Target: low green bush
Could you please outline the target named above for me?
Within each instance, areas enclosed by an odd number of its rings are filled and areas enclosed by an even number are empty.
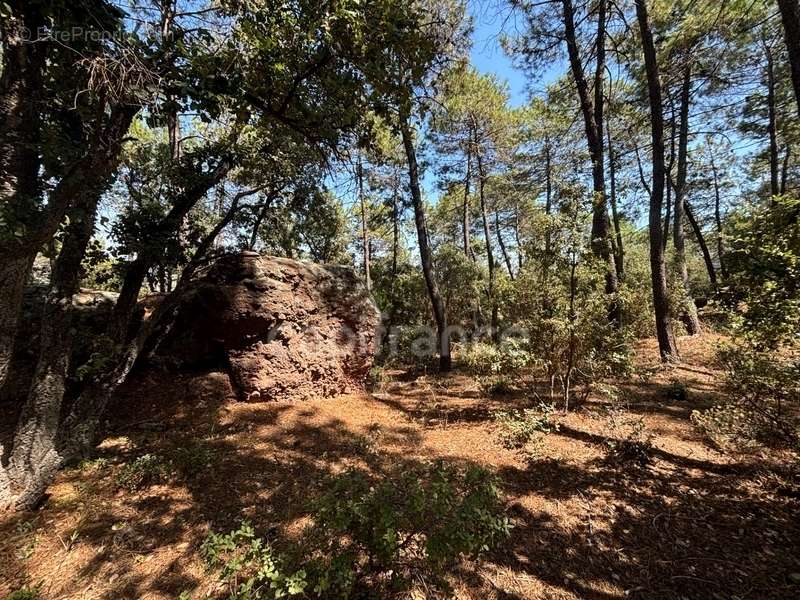
[[[495,413],[495,419],[499,425],[499,435],[503,446],[509,449],[516,449],[521,448],[531,441],[539,434],[545,434],[558,431],[559,425],[551,420],[556,408],[551,404],[540,403],[538,409],[510,410],[499,411]]]
[[[326,492],[312,504],[313,523],[299,540],[280,553],[247,524],[228,534],[210,533],[201,548],[210,567],[217,570],[228,586],[231,599],[277,598],[290,596],[351,597],[359,591],[370,590],[381,595],[406,589],[414,582],[424,581],[428,587],[447,588],[443,574],[461,557],[476,557],[499,544],[510,532],[510,523],[504,512],[503,498],[495,479],[489,472],[475,467],[464,470],[438,462],[432,465],[408,468],[398,475],[376,480],[362,472],[352,471],[336,477],[329,485]]]
[[[705,411],[693,411],[691,420],[714,445],[723,450],[749,451],[761,446],[782,446],[800,450],[800,360],[796,352],[786,349],[781,352],[747,343],[742,343],[722,348],[719,358],[726,372],[725,381],[726,398]]]
[[[116,480],[118,487],[131,491],[135,491],[165,480],[169,471],[167,462],[160,456],[148,453],[137,458],[123,467],[118,474]]]

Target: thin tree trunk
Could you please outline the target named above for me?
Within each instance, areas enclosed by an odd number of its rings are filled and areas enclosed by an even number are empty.
[[[663,231],[661,223],[665,178],[663,107],[659,71],[655,46],[651,29],[645,0],[635,0],[636,12],[641,35],[647,78],[652,140],[652,188],[649,219],[651,276],[654,302],[656,331],[662,360],[675,360],[678,354],[670,317],[666,267],[662,242]]]
[[[686,190],[688,166],[689,107],[691,95],[691,66],[688,62],[684,68],[680,99],[680,121],[678,145],[678,165],[677,180],[674,191],[675,202],[674,207],[673,242],[675,249],[675,261],[682,288],[684,293],[682,313],[681,317],[685,324],[689,335],[697,335],[701,333],[701,328],[695,305],[690,294],[688,269],[686,259],[684,221],[685,215],[684,210]]]
[[[514,233],[517,250],[517,256],[518,270],[522,270],[524,260],[522,244],[520,234],[520,219],[519,204],[516,202],[514,209]]]
[[[509,274],[509,278],[513,281],[515,277],[512,266],[502,234],[498,211],[495,207],[494,213],[495,229],[496,235],[501,252],[502,255]]]
[[[718,287],[718,282],[716,272],[710,252],[701,228],[688,201],[684,200],[684,211],[694,233],[699,246],[700,246],[704,261],[706,266],[710,281],[715,289]]]
[[[163,251],[163,243],[145,247],[127,269],[121,290],[109,322],[108,332],[111,339],[121,342],[127,340],[130,323],[142,285],[149,270],[154,264]],[[225,177],[232,167],[230,160],[226,158],[220,161],[212,172],[200,177],[198,182],[183,192],[175,201],[172,208],[156,227],[152,235],[152,239],[163,240],[178,230],[181,222],[191,209],[208,191]]]
[[[781,15],[785,35],[784,37],[788,52],[792,78],[795,96],[798,107],[798,115],[800,115],[800,2],[797,0],[777,0]]]
[[[485,200],[485,175],[480,151],[476,151],[476,159],[478,170],[478,178],[479,200],[483,226],[489,276],[488,291],[491,313],[491,335],[493,340],[497,340],[499,335],[498,318],[499,318],[497,302],[495,296],[496,265],[491,244],[491,236]]]
[[[551,149],[549,136],[546,132],[545,137],[545,180],[546,186],[545,190],[546,194],[545,199],[545,212],[546,218],[550,216],[552,208],[552,176]],[[548,221],[545,240],[545,251],[546,263],[548,262],[552,251],[552,234],[550,225]]]
[[[617,202],[616,183],[616,159],[612,143],[611,128],[607,127],[607,138],[609,165],[610,185],[610,201],[612,213],[612,217],[616,240],[616,253],[615,264],[617,273],[618,281],[622,282],[624,279],[624,248]]]
[[[669,159],[666,170],[666,177],[667,181],[671,181],[676,155],[676,135],[678,128],[676,124],[676,118],[674,106],[674,102],[672,102],[672,106],[670,124],[670,152]],[[672,200],[671,196],[672,188],[669,184],[666,188],[666,212],[664,220],[663,244],[665,251],[667,246],[670,235]]]
[[[776,196],[780,194],[779,179],[779,164],[776,121],[775,92],[775,85],[774,68],[772,50],[765,41],[764,48],[767,59],[767,99],[768,121],[769,153],[770,179],[770,192],[771,196]]]
[[[780,186],[780,192],[783,196],[787,191],[788,173],[791,156],[791,146],[787,143],[782,166]]]
[[[581,111],[583,115],[587,144],[592,164],[593,188],[593,212],[591,238],[592,253],[604,262],[606,269],[606,293],[613,294],[618,291],[618,283],[609,234],[609,223],[605,187],[603,145],[603,98],[602,93],[605,62],[606,12],[606,0],[601,0],[598,5],[598,19],[596,45],[595,98],[593,103],[583,68],[575,30],[574,10],[572,0],[562,0],[564,30],[571,69],[578,93]],[[609,310],[609,319],[618,326],[620,319],[618,302],[612,301]]]
[[[368,227],[368,222],[366,202],[363,186],[363,172],[362,159],[359,152],[357,168],[358,190],[361,214],[361,227],[363,251],[363,264],[365,279],[366,290],[368,294],[371,293],[372,284],[370,270],[370,239]]]
[[[471,247],[470,234],[470,206],[469,202],[472,160],[471,144],[467,144],[467,158],[466,173],[464,181],[464,197],[462,207],[462,220],[463,242],[463,247],[465,255],[475,261],[474,253]]]
[[[711,164],[715,197],[715,203],[714,214],[716,229],[718,258],[720,266],[720,270],[723,280],[726,280],[728,276],[725,261],[725,255],[723,235],[723,229],[721,213],[721,198],[720,187],[717,168],[715,162],[712,149],[711,156]]]
[[[451,363],[450,342],[444,303],[439,290],[434,271],[433,258],[429,240],[424,206],[421,193],[419,178],[419,172],[414,144],[407,113],[401,110],[400,115],[400,126],[403,143],[408,164],[409,184],[414,209],[419,249],[423,272],[428,292],[431,302],[437,329],[440,371],[445,372],[451,370]]]

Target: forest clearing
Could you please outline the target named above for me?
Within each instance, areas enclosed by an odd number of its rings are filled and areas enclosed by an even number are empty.
[[[620,385],[621,406],[594,395],[566,416],[557,411],[550,419],[557,427],[518,448],[506,448],[497,412],[533,406],[525,384],[507,394],[487,397],[470,376],[391,373],[369,393],[301,403],[238,403],[223,373],[194,373],[166,383],[160,373],[142,373],[119,392],[107,438],[99,445],[96,457],[58,477],[43,510],[6,520],[2,526],[5,591],[22,581],[44,582],[40,593],[47,598],[175,598],[190,590],[212,596],[224,586],[206,568],[199,549],[209,530],[233,530],[244,515],[260,533],[289,539],[308,515],[308,500],[331,474],[358,467],[379,478],[411,464],[440,459],[496,469],[508,495],[512,537],[502,549],[478,563],[465,561],[446,575],[458,598],[792,598],[797,591],[794,574],[800,545],[798,510],[800,482],[796,468],[781,454],[732,458],[707,446],[688,420],[691,411],[708,406],[720,392],[713,357],[718,336],[681,339],[685,360],[681,366],[661,367],[652,340],[641,344],[641,378]],[[173,461],[188,447],[192,451],[160,478],[130,492],[118,483],[125,468],[143,454]],[[616,456],[615,445],[625,440],[646,441],[641,455]],[[410,597],[425,596],[422,584]]]

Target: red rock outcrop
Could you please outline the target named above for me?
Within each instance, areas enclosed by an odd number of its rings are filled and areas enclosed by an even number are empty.
[[[221,257],[197,274],[180,299],[174,324],[156,352],[157,357],[182,364],[224,362],[241,397],[248,400],[301,400],[312,397],[330,397],[362,384],[372,364],[381,317],[378,309],[353,271],[344,267],[327,266],[246,252]]]

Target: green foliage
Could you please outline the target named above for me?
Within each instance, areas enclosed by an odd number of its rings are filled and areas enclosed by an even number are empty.
[[[630,417],[617,406],[613,405],[607,411],[607,427],[608,433],[605,438],[604,442],[609,460],[617,463],[632,464],[644,467],[652,461],[652,434],[648,433],[643,417],[634,418]]]
[[[730,249],[725,257],[731,276],[725,299],[738,313],[740,334],[759,346],[775,348],[783,344],[797,342],[800,328],[800,199],[789,197],[774,197],[770,205],[760,205],[733,215],[730,219],[728,241]]]
[[[306,570],[287,571],[286,558],[275,552],[272,546],[256,535],[252,526],[244,521],[238,529],[226,534],[210,533],[201,545],[201,552],[204,556],[209,568],[220,570],[220,577],[229,587],[231,600],[239,600],[263,598],[278,598],[302,594],[308,586]]]
[[[93,239],[86,251],[81,267],[81,285],[91,289],[118,290],[121,284],[120,275],[120,263],[105,248],[102,242]]]
[[[718,447],[725,450],[747,451],[762,446],[784,446],[800,450],[800,419],[797,414],[800,407],[800,357],[796,350],[786,350],[780,354],[748,344],[727,346],[720,351],[720,359],[726,371],[726,399],[705,411],[692,411],[692,421],[708,439]]]
[[[499,435],[503,446],[509,449],[516,449],[521,448],[536,438],[538,434],[547,434],[559,430],[559,425],[551,420],[556,408],[551,404],[540,403],[537,409],[509,410],[499,411],[495,413],[494,417],[500,428]]]
[[[40,586],[30,587],[26,586],[12,592],[5,597],[5,600],[37,600],[40,596]]]
[[[459,352],[459,360],[467,371],[473,374],[488,376],[496,376],[501,374],[507,377],[511,377],[532,362],[532,358],[525,341],[518,338],[509,337],[504,339],[498,344],[492,344],[484,342],[476,342],[465,345]]]
[[[148,453],[137,458],[133,461],[127,464],[121,469],[116,478],[116,482],[119,487],[131,492],[139,490],[151,485],[164,481],[167,477],[169,473],[169,464],[160,456]]]
[[[326,492],[313,503],[313,525],[306,530],[302,540],[283,553],[278,553],[272,544],[257,536],[248,523],[228,535],[209,534],[201,549],[211,568],[219,569],[221,577],[228,585],[231,599],[277,598],[300,595],[316,597],[351,597],[364,587],[386,592],[407,588],[412,582],[424,581],[426,585],[443,586],[446,569],[463,556],[475,557],[497,545],[509,534],[510,523],[503,513],[503,499],[494,477],[484,470],[474,467],[464,471],[440,462],[429,466],[408,468],[398,475],[376,481],[361,472],[349,471],[335,478]]]
[[[171,464],[185,477],[193,477],[201,472],[212,470],[216,460],[216,456],[213,449],[207,444],[201,441],[192,441],[186,445],[179,447],[170,455],[171,459]]]

